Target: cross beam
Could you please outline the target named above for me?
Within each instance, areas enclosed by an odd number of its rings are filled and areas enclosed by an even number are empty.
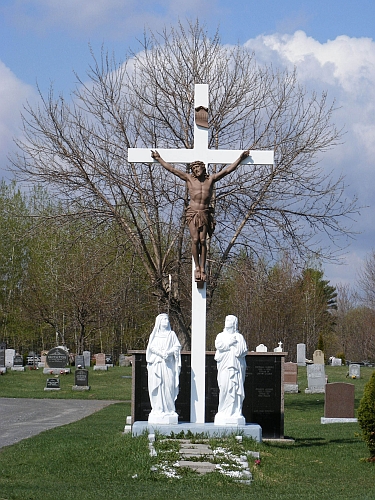
[[[164,160],[170,163],[191,163],[194,161],[199,160],[207,164],[232,164],[244,150],[208,149],[208,129],[198,126],[194,121],[194,145],[193,149],[160,149],[156,147],[159,153]],[[249,156],[240,163],[242,164],[267,165],[273,164],[273,151],[267,151],[255,150],[250,152]],[[151,156],[151,149],[141,148],[128,148],[128,161],[132,163],[158,163]],[[208,108],[208,85],[204,84],[197,84],[195,87],[195,98],[194,107],[197,108],[201,106]]]

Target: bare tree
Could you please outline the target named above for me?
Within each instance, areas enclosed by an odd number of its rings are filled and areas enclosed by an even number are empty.
[[[208,286],[210,303],[224,265],[242,244],[255,253],[273,252],[291,244],[300,255],[313,252],[312,242],[321,232],[333,239],[349,232],[344,220],[356,210],[355,203],[343,200],[344,186],[341,177],[335,180],[318,165],[319,154],[339,143],[340,133],[331,121],[335,105],[329,103],[326,95],[309,94],[299,85],[296,74],[258,66],[252,53],[240,46],[223,47],[217,32],[213,37],[197,22],[158,33],[145,34],[138,53],[131,54],[119,64],[105,53],[91,65],[87,80],[79,79],[79,84],[68,102],[62,95],[55,98],[52,89],[48,97],[41,96],[40,107],[27,106],[23,118],[25,139],[18,142],[19,153],[12,161],[22,179],[44,183],[68,201],[75,215],[114,219],[123,231],[124,239],[130,242],[142,263],[162,308],[169,309],[175,328],[186,345],[190,340],[190,320],[189,277],[191,256],[188,250],[184,210],[187,200],[186,186],[158,166],[129,164],[126,151],[130,147],[193,148],[193,130],[194,83],[208,83],[210,87],[210,148],[271,149],[275,150],[275,165],[242,167],[217,186],[212,202],[216,213],[217,225],[208,254]],[[213,165],[216,172],[222,165]]]

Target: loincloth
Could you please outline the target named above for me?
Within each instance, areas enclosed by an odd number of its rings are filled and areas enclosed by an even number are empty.
[[[212,207],[202,210],[194,210],[189,205],[186,209],[186,222],[189,226],[192,221],[194,225],[198,230],[198,232],[202,231],[203,227],[206,226],[208,235],[211,237],[215,229],[214,210]]]

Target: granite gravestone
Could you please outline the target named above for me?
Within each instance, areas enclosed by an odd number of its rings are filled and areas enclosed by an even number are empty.
[[[306,366],[306,346],[304,343],[300,343],[298,344],[297,345],[297,362],[298,366]]]
[[[298,380],[298,367],[297,363],[289,362],[284,363],[284,393],[299,393]]]
[[[85,360],[83,355],[76,355],[75,358],[75,366],[76,368],[80,366],[80,367],[85,368]]]
[[[308,388],[304,390],[306,394],[313,393],[324,393],[325,391],[326,380],[325,373],[325,366],[321,364],[307,364],[307,368]]]
[[[75,384],[76,385],[72,386],[72,390],[83,391],[91,389],[88,383],[88,370],[86,369],[76,369],[75,374]]]
[[[324,359],[324,355],[323,351],[319,350],[315,350],[313,354],[313,363],[316,364],[323,364],[324,366],[325,362]]]
[[[8,368],[12,368],[14,364],[14,357],[16,353],[15,349],[6,349],[5,352],[5,366]]]
[[[332,423],[348,423],[357,422],[357,420],[354,416],[355,389],[354,384],[342,383],[328,383],[325,388],[325,398],[324,415],[321,419],[321,424]]]
[[[247,367],[245,381],[245,398],[242,412],[247,423],[256,423],[262,427],[262,434],[264,438],[284,438],[284,402],[282,382],[282,375],[285,353],[267,352],[269,353],[249,353],[246,357]],[[132,398],[132,421],[147,421],[151,408],[148,392],[148,382],[146,356],[144,351],[135,351],[133,355]],[[191,377],[190,353],[181,352],[181,370],[179,380],[179,392],[176,402],[176,411],[179,417],[179,422],[190,422],[190,391]],[[206,377],[205,422],[214,422],[214,418],[218,408],[219,392],[217,381],[217,367],[213,352],[208,352],[206,356]]]
[[[334,366],[342,366],[342,362],[341,358],[337,358],[333,357],[331,361],[331,365]]]
[[[60,389],[60,379],[58,378],[48,378],[46,382],[46,386],[44,389],[44,391],[59,391]]]
[[[6,373],[5,360],[5,349],[0,349],[0,373]]]
[[[360,365],[358,364],[350,364],[349,367],[349,377],[353,379],[359,379],[360,377]]]
[[[96,362],[94,366],[94,371],[104,371],[108,370],[108,366],[106,364],[106,355],[103,353],[97,353],[95,357]]]
[[[113,367],[113,356],[110,354],[106,354],[105,357],[105,364],[109,367]]]
[[[24,365],[23,356],[21,355],[17,354],[14,356],[14,360],[12,370],[15,371],[24,371]]]
[[[67,368],[67,366],[69,359],[68,351],[60,347],[56,347],[49,350],[46,356],[46,365],[48,366],[43,369],[43,373],[58,374],[62,372],[62,371],[66,373],[70,373],[70,368]]]
[[[84,364],[85,368],[89,368],[91,364],[91,352],[86,350],[87,351],[83,351],[84,360]]]

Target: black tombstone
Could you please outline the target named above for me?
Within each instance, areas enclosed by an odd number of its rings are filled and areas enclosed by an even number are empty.
[[[23,356],[18,354],[14,356],[14,363],[13,363],[15,367],[23,367],[24,365]]]
[[[88,382],[88,370],[84,369],[79,369],[75,371],[75,385],[77,386],[86,387],[89,385]]]
[[[81,366],[81,367],[85,368],[85,363],[84,356],[82,355],[76,355],[75,358],[75,367]]]
[[[113,356],[110,354],[106,354],[105,357],[105,364],[108,365],[113,365]]]
[[[271,353],[249,353],[246,357],[245,398],[243,406],[243,415],[247,423],[253,423],[262,426],[262,438],[284,438],[284,414],[282,384],[282,370],[285,353]],[[146,356],[145,351],[133,351],[133,362],[132,413],[133,421],[147,421],[151,408],[148,392],[148,382]],[[179,418],[179,422],[190,422],[190,417],[191,353],[181,353],[181,369],[179,383],[179,394],[177,398],[175,407]],[[217,367],[213,352],[208,352],[206,356],[206,377],[205,418],[206,422],[213,422],[218,408],[219,391],[217,381]]]
[[[68,365],[69,357],[68,353],[65,349],[58,347],[54,348],[53,348],[49,351],[48,352],[46,356],[46,361],[49,368],[64,368]]]
[[[48,378],[46,382],[46,388],[49,389],[59,389],[60,387],[60,379],[56,378]]]
[[[5,351],[4,349],[0,349],[0,367],[4,368],[5,366]]]

